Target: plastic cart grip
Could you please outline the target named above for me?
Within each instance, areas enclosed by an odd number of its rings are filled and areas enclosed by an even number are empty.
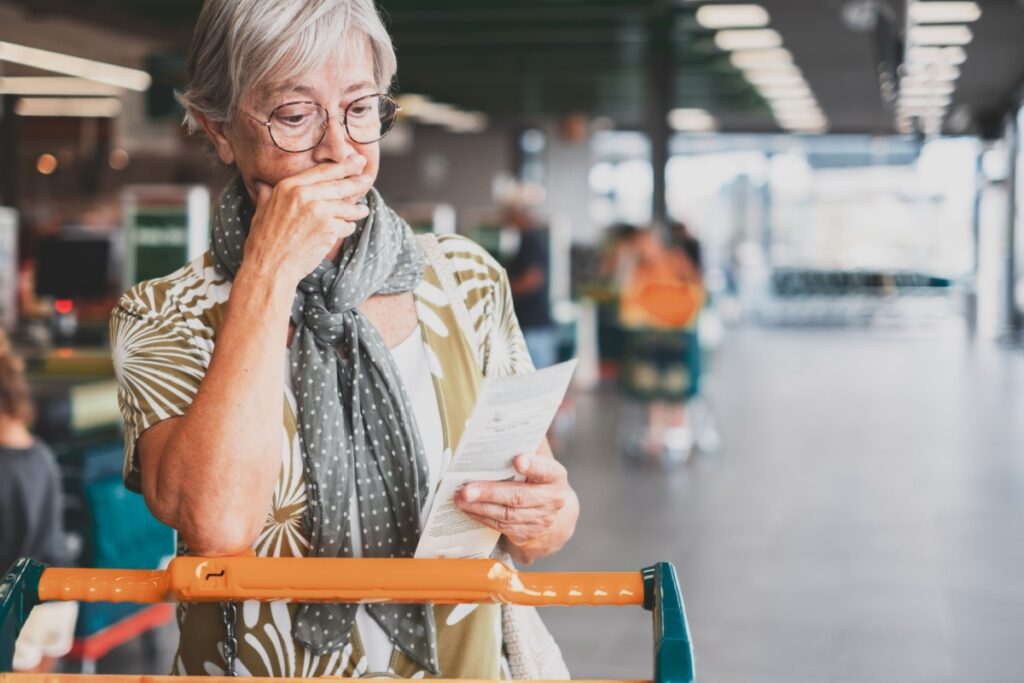
[[[63,600],[128,602],[256,600],[266,601],[284,599],[306,602],[431,602],[440,604],[493,602],[528,605],[613,605],[642,604],[644,592],[643,578],[639,572],[570,573],[544,572],[520,573],[494,560],[306,558],[260,558],[252,557],[200,558],[183,556],[172,559],[166,571],[47,568],[38,583],[41,600]]]
[[[670,563],[661,563],[638,572],[530,572],[522,574],[499,562],[488,560],[437,560],[322,558],[198,558],[181,556],[172,560],[166,571],[50,568],[28,559],[19,560],[0,584],[0,671],[11,671],[15,639],[31,609],[42,600],[65,600],[124,602],[263,600],[358,602],[506,603],[528,605],[641,605],[653,613],[655,683],[689,683],[694,680],[693,655],[685,612],[675,571]],[[0,683],[29,682],[29,676],[0,674]],[[159,677],[128,678],[156,681]],[[54,682],[74,677],[59,676]]]

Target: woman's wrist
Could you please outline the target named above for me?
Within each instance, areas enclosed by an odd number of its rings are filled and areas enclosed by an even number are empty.
[[[283,304],[290,308],[297,282],[293,282],[284,269],[267,264],[243,262],[234,279],[232,286],[232,299],[236,293],[245,293],[268,305]]]

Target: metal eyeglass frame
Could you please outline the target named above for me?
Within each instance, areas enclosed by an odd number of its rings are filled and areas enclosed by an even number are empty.
[[[266,128],[272,141],[277,148],[287,153],[302,153],[314,149],[320,145],[326,135],[326,131],[332,117],[332,112],[317,102],[310,100],[297,100],[284,103],[274,108],[267,116],[268,120],[264,121],[249,112],[245,112],[260,125]],[[384,138],[393,127],[401,108],[397,101],[389,95],[384,93],[373,93],[356,98],[346,106],[341,116],[343,125],[349,138],[357,144],[371,144]],[[274,116],[279,109],[296,104],[313,104],[325,112],[326,116],[322,125],[320,136],[312,146],[299,150],[292,150],[286,149],[279,144],[273,135],[272,124]],[[395,115],[388,128],[378,137],[373,140],[365,141],[355,140],[348,127],[347,118],[350,108],[359,102],[373,97],[382,98],[392,103],[395,108]]]

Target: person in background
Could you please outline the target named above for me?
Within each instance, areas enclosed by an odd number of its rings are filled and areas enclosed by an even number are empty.
[[[620,294],[619,320],[626,332],[626,338],[621,379],[626,393],[641,400],[647,406],[647,423],[640,441],[642,452],[648,457],[670,461],[686,460],[693,444],[692,431],[687,424],[685,401],[695,393],[697,373],[689,354],[694,336],[691,332],[704,297],[699,270],[685,251],[665,243],[653,228],[637,232],[631,239],[632,267]]]
[[[549,283],[550,255],[548,243],[549,232],[525,207],[518,205],[507,209],[505,222],[519,231],[520,241],[518,251],[507,267],[515,312],[535,367],[542,368],[555,364],[558,359],[558,333],[551,314]]]
[[[54,456],[48,447],[33,436],[29,430],[34,411],[22,360],[13,353],[7,336],[0,330],[0,569],[5,573],[19,558],[26,557],[51,565],[62,566],[68,561],[64,539],[62,517],[63,510],[60,477]],[[16,645],[14,664],[17,670],[44,672],[52,668],[52,659],[66,654],[71,645],[77,611],[77,604],[57,602],[38,606],[31,614]]]
[[[668,230],[667,246],[678,274],[683,280],[692,284],[703,286],[703,254],[700,242],[689,230],[687,225],[682,222],[676,222],[669,225]]]

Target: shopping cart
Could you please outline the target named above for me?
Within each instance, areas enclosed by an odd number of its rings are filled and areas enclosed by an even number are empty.
[[[305,602],[393,601],[400,603],[499,603],[537,606],[556,605],[639,605],[653,613],[654,639],[654,683],[691,683],[694,679],[693,654],[683,602],[673,565],[662,562],[638,572],[518,572],[494,560],[207,557],[174,557],[166,570],[81,569],[51,568],[29,559],[20,559],[0,582],[0,683],[84,683],[97,678],[82,674],[42,674],[10,673],[16,639],[31,609],[43,601],[63,600],[148,603],[290,599]],[[190,677],[132,676],[102,676],[119,683],[178,683]]]

